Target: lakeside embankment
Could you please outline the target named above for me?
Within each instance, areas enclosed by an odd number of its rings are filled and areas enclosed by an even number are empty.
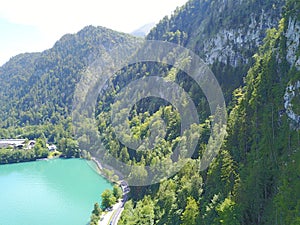
[[[110,224],[117,225],[118,221],[119,220],[125,204],[127,200],[127,194],[128,194],[130,190],[127,183],[123,180],[118,179],[118,181],[114,181],[111,183],[115,183],[121,186],[122,192],[122,199],[119,199],[117,203],[116,203],[112,206],[112,210],[104,212],[106,214],[102,214],[98,223],[100,225],[106,225]],[[110,176],[109,178],[103,171],[105,169],[110,170],[104,167],[108,167],[106,165],[102,165],[96,158],[92,157],[91,159],[97,166],[99,174],[109,180],[110,180]],[[113,170],[111,170],[115,172],[117,171]]]

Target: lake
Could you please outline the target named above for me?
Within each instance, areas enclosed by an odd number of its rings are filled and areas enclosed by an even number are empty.
[[[101,203],[101,193],[106,189],[111,189],[112,185],[105,179],[100,176],[96,171],[96,165],[92,162],[81,159],[56,159],[52,160],[47,160],[24,163],[4,165],[0,165],[0,225],[86,225],[89,221],[91,213],[95,202]]]

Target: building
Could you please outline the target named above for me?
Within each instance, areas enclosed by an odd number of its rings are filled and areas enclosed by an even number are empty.
[[[31,140],[27,143],[27,145],[26,149],[30,149],[34,148],[36,141],[32,140]]]
[[[32,140],[28,141],[25,139],[0,139],[0,148],[6,148],[23,149],[32,149],[34,146],[35,145],[35,141]]]
[[[48,150],[51,151],[56,151],[57,148],[56,145],[52,144],[48,146]]]
[[[23,148],[25,145],[26,139],[0,139],[0,148],[6,148],[10,147],[15,148]]]

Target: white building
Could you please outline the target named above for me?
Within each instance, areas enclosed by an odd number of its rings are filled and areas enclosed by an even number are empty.
[[[9,148],[7,147],[22,149],[32,149],[34,147],[35,143],[35,141],[33,140],[28,141],[28,143],[26,139],[0,139],[0,148]]]
[[[48,148],[49,151],[56,151],[57,148],[56,145],[52,144],[53,145],[49,145]]]

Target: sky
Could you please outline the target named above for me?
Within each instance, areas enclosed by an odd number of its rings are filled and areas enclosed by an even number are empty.
[[[185,4],[189,0],[83,0],[14,0],[1,1],[0,12],[0,66],[2,65],[12,57],[20,53],[41,51],[51,48],[58,39],[67,33],[76,33],[87,25],[102,26],[123,32],[129,33],[146,24],[154,22],[156,23],[166,15],[170,15],[177,8]]]

